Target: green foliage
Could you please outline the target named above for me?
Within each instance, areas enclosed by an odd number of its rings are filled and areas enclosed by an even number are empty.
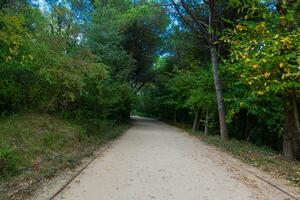
[[[300,73],[299,62],[300,55],[299,42],[299,1],[288,2],[284,1],[276,3],[244,0],[240,1],[233,0],[225,3],[223,8],[231,12],[221,13],[221,17],[226,24],[221,25],[216,23],[217,29],[228,28],[223,32],[216,32],[216,39],[221,39],[216,43],[220,59],[220,75],[223,88],[229,133],[230,137],[251,142],[258,145],[267,145],[278,151],[282,151],[282,141],[286,132],[293,129],[293,138],[294,149],[299,149],[299,128],[297,124],[297,109],[299,110]],[[207,24],[208,18],[208,13],[201,14],[201,5],[197,8],[188,1],[183,1],[191,11],[196,10],[195,19],[187,20],[190,15],[182,9],[182,19],[187,15],[186,22],[192,27],[189,31],[184,25],[177,21],[172,24],[170,33],[166,37],[164,47],[167,53],[158,60],[155,66],[159,76],[140,93],[140,106],[137,111],[147,115],[154,116],[177,123],[193,124],[192,118],[200,111],[200,128],[203,128],[206,111],[209,110],[209,127],[211,134],[218,133],[218,125],[214,122],[218,121],[217,110],[211,67],[208,63],[210,58],[209,46],[207,46],[207,41],[202,29],[197,26],[197,22],[201,23],[199,19],[207,19],[201,21]],[[293,115],[296,120],[285,120],[295,127],[288,128],[284,125],[285,113],[287,105],[291,107],[292,103],[290,101],[295,98]]]
[[[236,26],[228,35],[228,36],[223,39],[231,45],[230,53],[231,52],[230,58],[227,62],[227,70],[231,73],[239,75],[239,79],[245,84],[250,86],[254,95],[262,95],[266,93],[271,93],[280,94],[284,96],[291,90],[299,90],[300,69],[299,66],[300,56],[299,51],[300,39],[300,30],[291,27],[298,26],[295,24],[294,13],[290,13],[284,16],[274,13],[269,13],[265,11],[260,11],[264,20],[259,23],[255,22],[255,18],[252,17],[251,20],[241,20]]]
[[[3,113],[14,112],[26,109],[33,109],[51,113],[61,113],[68,117],[73,116],[74,118],[97,117],[104,119],[107,117],[116,121],[128,119],[130,111],[134,98],[134,92],[124,80],[120,80],[114,73],[114,63],[126,70],[133,67],[126,51],[119,47],[119,43],[115,44],[116,52],[115,56],[118,60],[114,62],[114,57],[103,52],[110,52],[111,49],[106,49],[102,52],[98,52],[93,48],[89,49],[83,41],[83,35],[79,36],[80,32],[79,25],[72,21],[73,15],[66,6],[61,5],[54,8],[48,16],[43,16],[38,10],[28,7],[20,11],[16,15],[0,12],[1,17],[0,22],[1,27],[0,34],[1,37],[0,42],[1,49],[0,54],[1,66],[0,75],[1,79],[0,84],[0,111]],[[111,34],[102,41],[93,41],[100,45],[106,40],[107,48],[111,48],[117,36],[113,34],[114,27],[106,31]],[[93,29],[97,28],[101,29],[105,28],[109,28],[108,24],[114,20],[104,21],[96,26],[97,20],[95,17]],[[123,52],[124,57],[121,56],[120,50]],[[104,9],[109,12],[109,8]],[[122,22],[117,22],[114,24],[119,24]],[[124,97],[125,92],[127,97]]]
[[[162,40],[160,36],[166,27],[166,15],[159,9],[154,9],[146,3],[139,3],[135,7],[131,1],[112,1],[108,2],[96,1],[92,5],[87,3],[82,4],[78,1],[47,1],[47,9],[43,11],[17,1],[0,1],[0,113],[2,118],[0,125],[0,169],[1,179],[5,177],[0,183],[0,192],[1,196],[13,190],[7,182],[14,185],[25,182],[30,185],[41,178],[51,178],[59,169],[75,167],[83,156],[89,155],[102,144],[120,135],[125,127],[121,124],[128,121],[133,104],[137,101],[135,88],[144,82],[148,81],[148,77],[152,72],[152,65],[157,56],[158,46]],[[23,112],[35,112],[44,114],[17,114]],[[143,34],[135,31],[142,30]],[[137,48],[132,48],[133,43]]]
[[[15,15],[5,14],[0,11],[0,24],[1,28],[0,33],[0,75],[1,79],[0,84],[0,112],[13,110],[22,104],[22,100],[28,98],[28,94],[24,91],[30,90],[30,85],[35,84],[35,76],[29,66],[33,58],[29,51],[29,47],[31,43],[30,38],[30,34],[26,31],[24,19],[22,15]]]
[[[0,171],[1,177],[0,175],[0,180],[16,173],[17,173],[18,169],[18,162],[20,161],[20,157],[14,152],[12,148],[7,147],[3,147],[1,148],[0,149]]]
[[[131,69],[133,61],[123,48],[119,48],[123,37],[120,32],[122,21],[120,18],[122,18],[122,13],[116,8],[110,5],[105,6],[98,6],[93,13],[93,19],[92,24],[89,25],[87,35],[87,43],[90,49],[107,65],[111,66],[111,70],[113,75],[120,73],[124,76],[128,75],[132,69]]]
[[[204,108],[209,109],[215,106],[215,95],[211,70],[206,69],[198,66],[193,66],[189,69],[179,70],[171,80],[167,83],[172,93],[176,93],[182,95],[183,102],[183,106],[192,110],[195,110],[199,108]]]
[[[157,60],[155,68],[157,75],[154,83],[145,87],[141,94],[141,106],[137,110],[144,113],[167,120],[177,121],[192,124],[192,119],[196,111],[200,110],[201,116],[205,116],[208,109],[212,117],[215,113],[215,96],[212,73],[210,64],[208,64],[207,59],[209,59],[207,52],[198,46],[199,41],[195,34],[183,30],[178,27],[173,27],[174,31],[168,36],[165,42],[165,48],[171,53]],[[210,125],[214,124],[214,120],[210,120]]]
[[[128,120],[134,103],[138,103],[134,112],[163,119],[191,125],[196,112],[200,113],[200,129],[204,127],[203,120],[208,119],[209,134],[218,134],[218,118],[213,76],[209,62],[210,56],[207,29],[211,34],[211,29],[202,24],[208,22],[207,6],[200,2],[193,4],[188,1],[186,5],[191,7],[193,12],[198,12],[193,16],[203,22],[192,19],[190,23],[192,30],[187,29],[175,16],[166,14],[167,8],[153,6],[154,1],[108,1],[104,0],[88,1],[47,1],[47,8],[43,12],[24,1],[1,0],[0,5],[0,110],[1,116],[28,110],[58,115],[70,120],[74,120],[85,125],[65,124],[55,120],[54,124],[43,118],[36,117],[46,124],[41,124],[31,119],[26,121],[30,126],[15,124],[11,126],[4,122],[0,145],[0,174],[14,175],[20,168],[31,165],[36,155],[41,156],[48,163],[58,160],[53,166],[41,169],[44,176],[51,177],[56,170],[63,166],[74,166],[78,160],[78,152],[73,153],[74,145],[84,143],[83,149],[95,140],[99,142],[100,138],[112,139],[118,135],[118,131],[98,134],[99,129],[106,127],[116,129],[114,125]],[[224,34],[218,31],[214,32],[220,60],[220,70],[224,92],[230,136],[237,139],[243,139],[258,145],[266,145],[280,151],[282,138],[284,134],[284,102],[292,96],[296,98],[294,107],[299,107],[300,76],[299,1],[270,4],[266,2],[243,0],[232,0],[228,2],[221,2],[219,11],[226,10],[226,14],[217,15],[227,24],[216,18],[214,26],[218,30],[229,27]],[[238,142],[225,147],[235,154],[248,145]],[[65,156],[54,157],[52,150],[68,152]],[[183,10],[182,15],[190,15]],[[58,124],[66,129],[58,129]]]
[[[32,189],[32,185],[37,184],[41,178],[52,178],[57,172],[66,168],[73,168],[83,157],[90,156],[101,145],[120,135],[128,126],[123,124],[117,125],[112,121],[106,121],[102,119],[91,119],[83,121],[76,120],[76,121],[67,120],[60,117],[46,114],[29,113],[25,114],[21,113],[0,119],[0,135],[1,139],[0,144],[0,196],[9,194],[14,192],[15,188],[22,185],[23,190],[18,193],[18,197],[26,197],[28,187]],[[23,183],[26,183],[26,187],[24,187]],[[5,195],[4,199],[8,199]],[[15,187],[11,187],[13,184]]]
[[[93,21],[88,27],[88,37],[87,43],[92,50],[102,59],[105,64],[111,66],[112,75],[116,76],[120,79],[132,82],[136,87],[138,83],[148,82],[147,81],[152,78],[151,71],[152,66],[157,56],[156,52],[161,42],[161,36],[167,25],[167,20],[166,15],[162,12],[163,10],[155,8],[149,4],[141,2],[134,6],[132,3],[126,1],[120,4],[112,2],[103,4],[103,2],[97,5],[93,14]]]
[[[296,6],[282,5],[277,12],[271,12],[263,5],[258,4],[246,7],[243,17],[238,20],[233,28],[227,31],[223,39],[229,46],[229,56],[224,62],[223,72],[226,77],[226,85],[228,92],[226,98],[229,112],[227,117],[230,122],[235,126],[239,123],[249,128],[244,128],[244,131],[248,133],[247,139],[258,144],[265,144],[277,149],[282,148],[278,144],[288,131],[287,127],[283,128],[284,118],[288,118],[284,114],[284,107],[292,96],[299,96],[300,87],[299,82],[300,77],[299,62],[299,33]],[[247,119],[248,122],[246,126],[241,121]],[[248,113],[246,115],[242,114],[244,112]],[[253,121],[257,121],[255,125]]]

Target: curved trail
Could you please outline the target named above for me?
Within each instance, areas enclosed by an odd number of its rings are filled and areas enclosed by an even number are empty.
[[[98,158],[93,162],[60,193],[55,199],[74,200],[146,200],[150,199],[169,200],[255,200],[259,199],[282,200],[293,200],[290,196],[275,188],[240,167],[240,163],[229,156],[217,150],[202,143],[202,142],[179,129],[154,120],[139,118],[135,118],[133,127],[129,130]]]

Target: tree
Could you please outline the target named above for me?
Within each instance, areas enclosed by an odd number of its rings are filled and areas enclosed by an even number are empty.
[[[224,101],[222,86],[219,73],[219,51],[218,46],[220,42],[218,34],[222,29],[222,19],[224,10],[226,6],[224,2],[212,0],[206,1],[198,1],[182,0],[178,1],[170,0],[177,14],[184,23],[193,31],[197,34],[199,39],[204,40],[210,52],[213,71],[214,81],[217,99],[218,112],[219,116],[220,131],[222,139],[228,139],[228,131],[226,123],[226,117]]]
[[[113,75],[117,76],[121,79],[131,83],[137,91],[147,82],[151,80],[154,76],[152,67],[158,55],[158,48],[161,42],[161,37],[167,25],[167,18],[161,9],[154,8],[148,3],[140,2],[135,4],[130,1],[125,1],[120,4],[119,2],[101,2],[96,5],[95,11],[93,14],[93,20],[89,27],[88,33],[87,42],[91,49],[108,65],[112,67],[111,71]]]
[[[224,40],[230,44],[230,57],[226,64],[227,69],[233,74],[238,74],[239,79],[248,85],[253,95],[257,96],[270,95],[275,95],[280,97],[284,106],[284,124],[283,147],[282,153],[284,157],[291,160],[300,157],[300,130],[298,106],[300,90],[300,48],[300,33],[298,21],[296,20],[297,12],[293,9],[287,9],[284,15],[279,12],[271,12],[263,5],[252,8],[245,16],[244,19],[238,21],[234,29],[230,30]]]
[[[214,110],[215,102],[216,97],[215,96],[213,85],[213,79],[211,71],[205,66],[200,67],[196,65],[191,66],[183,69],[176,72],[173,72],[174,74],[167,84],[169,89],[178,97],[181,97],[176,100],[182,103],[180,104],[183,108],[187,108],[193,112],[194,112],[193,132],[199,130],[200,126],[201,114],[204,114],[205,118],[207,117],[207,113]]]

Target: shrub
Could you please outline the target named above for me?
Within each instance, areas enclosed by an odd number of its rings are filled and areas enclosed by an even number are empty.
[[[6,178],[7,176],[11,175],[16,174],[18,170],[17,165],[17,164],[19,161],[20,160],[18,155],[9,147],[1,147],[0,150],[0,175],[1,173],[0,179]]]

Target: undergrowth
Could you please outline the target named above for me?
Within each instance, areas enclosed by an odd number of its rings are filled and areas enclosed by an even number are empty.
[[[34,184],[42,180],[51,178],[62,169],[73,168],[80,163],[80,160],[84,157],[92,155],[95,150],[102,144],[119,136],[129,125],[116,125],[112,122],[97,120],[96,119],[83,122],[74,122],[61,119],[50,115],[33,113],[29,114],[23,114],[15,115],[1,119],[0,120],[0,199],[9,199],[12,194],[23,197],[29,194],[33,188]]]

